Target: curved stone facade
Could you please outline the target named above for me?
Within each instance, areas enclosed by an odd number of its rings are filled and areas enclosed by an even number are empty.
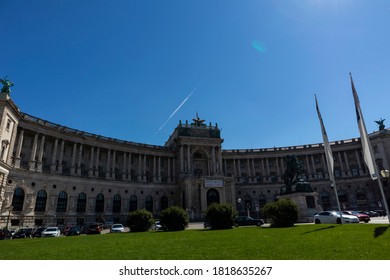
[[[220,130],[217,125],[206,125],[197,119],[192,123],[179,123],[164,146],[156,146],[114,139],[73,129],[34,117],[20,111],[7,94],[1,94],[0,99],[1,127],[0,173],[1,177],[0,206],[1,216],[0,225],[28,226],[62,224],[86,224],[92,222],[126,222],[127,212],[146,208],[158,216],[163,209],[175,205],[181,206],[187,210],[191,220],[202,219],[202,214],[211,202],[224,202],[234,204],[240,212],[254,216],[261,214],[260,209],[265,203],[275,201],[284,183],[285,156],[295,154],[303,161],[306,179],[318,195],[318,204],[324,209],[336,209],[335,192],[331,188],[322,144],[314,144],[277,148],[230,150],[223,150]],[[377,182],[371,180],[363,161],[360,138],[331,142],[335,163],[335,174],[340,202],[344,208],[365,210],[381,209],[381,197]],[[390,149],[390,130],[383,130],[370,135],[379,170],[389,169]],[[386,198],[390,195],[388,182],[384,179]]]

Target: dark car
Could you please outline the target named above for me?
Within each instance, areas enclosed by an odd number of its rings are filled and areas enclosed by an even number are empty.
[[[82,233],[82,229],[78,226],[74,226],[70,228],[69,228],[66,233],[66,236],[77,236],[81,234]]]
[[[238,216],[235,220],[235,226],[244,226],[253,225],[260,226],[264,224],[264,221],[261,219],[256,219],[251,217],[245,216]]]
[[[7,240],[12,239],[12,233],[6,228],[2,228],[4,229],[0,229],[0,240]]]
[[[31,238],[33,234],[34,231],[33,228],[23,228],[19,229],[14,235],[13,238]]]
[[[40,227],[38,228],[34,231],[34,232],[32,236],[35,237],[42,237],[42,232],[47,228],[45,227]]]
[[[102,228],[100,224],[92,224],[88,226],[86,234],[101,234],[102,230]]]

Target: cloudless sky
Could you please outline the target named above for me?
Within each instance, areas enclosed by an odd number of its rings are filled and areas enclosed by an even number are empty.
[[[386,127],[390,120],[390,1],[344,0],[272,0],[266,1],[242,0],[109,0],[0,0],[0,78],[7,76],[15,84],[10,95],[22,112],[69,127],[113,138],[162,146],[181,120],[191,122],[198,111],[200,118],[222,128],[223,149],[270,148],[323,142],[315,107],[314,93],[316,94],[330,141],[359,137],[349,76],[351,71],[358,92],[368,132],[378,130],[376,120],[384,118]]]

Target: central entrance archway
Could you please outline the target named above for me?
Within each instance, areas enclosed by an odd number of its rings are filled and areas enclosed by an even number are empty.
[[[220,197],[219,192],[215,189],[213,188],[207,191],[207,206],[211,205],[213,203],[220,203]]]

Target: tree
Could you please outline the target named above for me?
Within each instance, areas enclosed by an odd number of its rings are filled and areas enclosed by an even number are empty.
[[[206,212],[206,222],[210,225],[211,229],[229,229],[233,227],[234,223],[235,220],[237,216],[237,212],[231,204],[218,204],[214,203],[216,204],[211,204],[208,208]]]
[[[292,227],[298,218],[298,208],[296,204],[291,201],[287,199],[281,199],[275,202],[267,204],[262,208],[262,213],[269,219],[271,219],[271,227]]]
[[[154,219],[152,213],[144,209],[140,210],[137,210],[129,213],[127,221],[131,231],[136,232],[141,232],[149,230],[152,225],[154,221]]]
[[[177,206],[172,206],[162,211],[161,214],[160,221],[161,219],[161,225],[167,229],[169,231],[176,231],[183,230],[187,227],[188,223],[188,219],[186,211],[182,208]]]

